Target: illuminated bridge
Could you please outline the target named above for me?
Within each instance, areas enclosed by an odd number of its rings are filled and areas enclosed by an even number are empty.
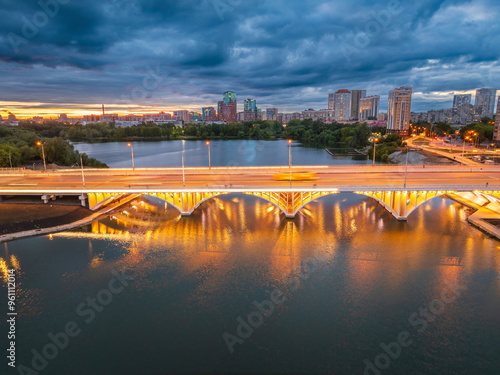
[[[293,218],[302,207],[319,198],[337,193],[352,193],[366,196],[377,201],[398,220],[405,220],[419,206],[435,197],[463,193],[472,194],[492,202],[500,201],[500,186],[494,183],[500,180],[500,168],[493,166],[464,167],[422,166],[409,166],[407,170],[400,166],[303,166],[293,168],[293,172],[308,170],[317,173],[318,181],[274,181],[273,173],[289,171],[288,167],[238,167],[226,168],[146,169],[120,169],[98,170],[62,170],[51,172],[40,172],[13,170],[0,174],[0,198],[15,195],[38,195],[46,202],[66,195],[77,195],[86,207],[95,210],[130,194],[141,194],[155,197],[176,208],[184,216],[188,216],[205,201],[220,195],[237,193],[255,196],[265,200],[276,206],[289,218]]]

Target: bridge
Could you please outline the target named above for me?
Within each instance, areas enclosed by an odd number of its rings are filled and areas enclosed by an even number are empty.
[[[419,165],[415,166],[346,166],[294,166],[292,172],[306,171],[316,172],[319,178],[313,181],[274,181],[273,174],[290,172],[289,167],[230,167],[190,168],[92,169],[72,169],[41,172],[12,169],[0,171],[0,199],[17,195],[38,195],[46,203],[63,196],[77,195],[84,206],[94,210],[131,194],[141,194],[155,197],[176,208],[184,216],[188,216],[205,201],[221,195],[239,193],[258,197],[271,203],[280,209],[287,218],[294,218],[301,208],[315,200],[328,195],[343,193],[352,193],[365,196],[377,201],[398,220],[405,220],[419,206],[433,198],[452,194],[471,193],[492,202],[500,201],[500,167],[483,165],[465,166]]]

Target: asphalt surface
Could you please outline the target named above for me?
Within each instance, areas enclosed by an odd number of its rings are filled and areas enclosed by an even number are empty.
[[[318,179],[306,181],[293,181],[291,185],[304,186],[385,186],[402,185],[404,181],[404,172],[343,173],[329,173],[317,173]],[[241,187],[289,187],[290,181],[274,181],[272,173],[237,174],[211,173],[185,174],[185,187],[199,187],[231,185]],[[151,173],[147,176],[141,175],[93,175],[84,177],[86,189],[99,188],[126,187],[183,187],[182,174]],[[454,185],[479,185],[489,183],[489,185],[500,185],[500,172],[472,171],[474,172],[442,172],[422,173],[408,172],[407,177],[407,185],[441,185],[445,186]],[[57,189],[72,188],[79,189],[83,188],[82,176],[77,174],[71,175],[49,175],[37,174],[22,176],[0,176],[0,190],[23,190],[53,188]]]

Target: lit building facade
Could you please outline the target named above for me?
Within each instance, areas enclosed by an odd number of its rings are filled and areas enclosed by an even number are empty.
[[[471,104],[471,99],[472,95],[470,94],[456,94],[458,95],[454,95],[453,102],[453,108],[460,109],[462,109]]]
[[[328,109],[330,110],[334,110],[334,95],[333,93],[329,93],[328,96]]]
[[[335,119],[338,121],[347,121],[351,119],[351,115],[352,109],[351,107],[352,103],[352,96],[349,90],[342,89],[337,91],[334,95],[334,105]]]
[[[206,107],[202,108],[202,117],[203,121],[208,122],[213,121],[217,121],[217,115],[216,111],[214,107]]]
[[[230,91],[226,91],[223,95],[223,102],[222,107],[223,121],[228,123],[232,123],[237,122],[237,102],[236,93]]]
[[[358,119],[360,103],[361,99],[366,97],[366,90],[352,90],[351,93],[352,102],[351,103],[351,119]]]
[[[244,102],[244,121],[252,121],[257,119],[257,109],[256,100],[252,99],[246,99]]]
[[[476,94],[474,107],[482,117],[488,117],[492,118],[494,113],[495,100],[496,96],[496,89],[488,88],[482,88],[476,90]]]
[[[497,110],[495,118],[494,132],[493,136],[493,140],[496,146],[499,147],[500,145],[500,97],[499,97],[497,105]]]
[[[387,129],[388,133],[397,133],[403,136],[407,136],[409,134],[409,130],[411,115],[411,110],[412,88],[403,86],[390,91],[389,93],[388,106],[388,118]]]
[[[377,119],[378,115],[380,100],[380,96],[377,95],[361,98],[359,102],[359,110],[357,118],[360,120],[367,120],[371,119],[373,120]]]

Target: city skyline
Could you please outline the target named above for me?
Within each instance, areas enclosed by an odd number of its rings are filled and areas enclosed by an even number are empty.
[[[15,113],[19,117],[65,113],[72,115],[96,113],[102,103],[112,113],[145,113],[180,110],[195,110],[216,105],[222,92],[232,90],[242,97],[255,98],[261,108],[278,107],[287,112],[327,108],[327,94],[343,88],[361,89],[380,96],[380,111],[386,111],[389,90],[403,85],[413,88],[412,107],[416,112],[450,107],[455,93],[474,94],[479,87],[500,87],[497,43],[495,39],[499,26],[494,22],[500,13],[500,6],[492,1],[455,3],[430,1],[416,4],[403,4],[398,1],[378,1],[363,5],[316,1],[305,4],[297,1],[248,4],[236,1],[222,8],[213,1],[157,2],[135,3],[89,2],[82,4],[53,0],[42,4],[57,4],[50,9],[37,4],[6,4],[2,9],[0,74],[4,89],[0,94],[0,108]],[[453,37],[432,38],[437,33]],[[156,29],[148,28],[152,20]],[[477,49],[479,40],[484,48]]]
[[[62,109],[57,112],[45,112],[42,110],[33,109],[33,112],[25,112],[20,115],[6,108],[0,110],[0,118],[6,119],[10,114],[14,114],[18,119],[31,119],[31,118],[45,115],[44,119],[53,119],[57,118],[62,114],[71,117],[80,117],[94,115],[99,116],[101,110],[106,109],[107,114],[113,113],[121,116],[132,115],[144,115],[156,113],[169,113],[173,115],[177,111],[194,112],[203,115],[204,109],[213,107],[217,112],[218,103],[224,103],[219,100],[214,103],[203,106],[196,106],[187,108],[175,106],[168,109],[160,106],[144,109],[142,108],[135,111],[128,111],[124,112],[118,111],[114,111],[115,107],[103,104],[95,105],[87,105],[88,110],[66,110],[67,108]],[[441,110],[449,108],[455,108],[457,98],[467,96],[473,98],[471,105],[477,107],[476,99],[478,91],[486,89],[497,93],[498,89],[484,88],[477,88],[469,92],[457,91],[449,93],[451,97],[451,104],[447,101],[442,103],[443,107],[436,109]],[[376,111],[382,113],[387,113],[388,109],[389,94],[370,94],[369,97],[374,96],[379,97],[379,104]],[[334,98],[335,93],[328,93],[324,105],[312,109],[316,110],[335,109],[329,106],[334,106],[334,102],[329,100]],[[312,108],[305,108],[286,111],[287,108],[291,108],[290,104],[280,108],[280,113],[296,113],[310,110]],[[244,113],[245,109],[245,101],[250,98],[240,101],[237,105],[236,113]],[[258,99],[249,99],[258,102],[257,107],[263,110],[267,108],[276,108],[272,105],[261,105]],[[340,89],[336,91],[363,92],[366,96],[366,90]],[[495,99],[493,115],[497,112],[496,99]],[[418,113],[427,112],[414,110],[412,106],[412,112]],[[415,92],[412,93],[412,102],[415,97]],[[237,94],[232,91],[225,91]],[[385,102],[381,99],[385,97]]]

